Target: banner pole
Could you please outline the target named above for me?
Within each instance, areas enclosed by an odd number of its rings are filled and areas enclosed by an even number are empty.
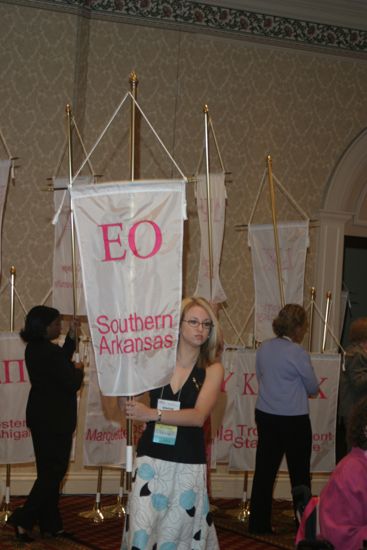
[[[211,199],[210,176],[210,169],[209,146],[209,112],[208,105],[204,105],[203,112],[204,112],[205,134],[205,149],[206,171],[207,202],[207,217],[208,235],[209,269],[210,291],[210,301],[212,300],[213,292],[212,286],[213,278],[213,263],[212,240],[212,232]]]
[[[330,291],[328,291],[326,297],[326,308],[324,321],[323,334],[322,344],[321,353],[324,353],[325,351],[327,335],[327,329],[330,312],[331,304],[331,297],[332,295]]]
[[[71,238],[72,271],[72,281],[73,303],[73,316],[75,320],[77,313],[77,289],[76,256],[76,247],[75,224],[73,206],[71,202],[70,218]],[[72,139],[72,112],[71,107],[68,103],[66,106],[67,124],[67,139],[68,161],[68,170],[69,188],[71,188],[73,184],[73,162]],[[75,350],[77,363],[79,361],[79,332],[77,327],[75,327],[75,344],[76,348]]]
[[[313,322],[314,310],[316,294],[316,290],[315,287],[311,287],[311,299],[310,304],[309,325],[309,330],[308,347],[308,351],[311,352],[312,348],[312,338]]]
[[[6,474],[5,493],[4,504],[0,513],[0,524],[3,525],[7,522],[9,518],[11,513],[10,504],[10,497],[11,475],[11,465],[6,463]],[[15,309],[14,310],[15,296],[15,282],[16,270],[15,266],[11,266],[10,271],[10,332],[13,333],[14,331]]]
[[[284,308],[285,302],[283,285],[282,276],[281,263],[278,232],[276,213],[274,186],[272,172],[272,159],[270,155],[267,156],[268,178],[269,186],[270,190],[271,204],[272,217],[275,249],[276,255],[277,269],[279,289],[281,305]]]
[[[135,135],[136,113],[136,106],[135,102],[137,95],[137,89],[138,79],[134,70],[129,74],[130,89],[133,100],[131,102],[130,134],[130,179],[133,183],[135,175]],[[126,450],[126,474],[125,479],[127,492],[131,492],[132,480],[133,456],[133,423],[131,419],[127,419],[126,429],[127,427]],[[132,396],[128,396],[126,400],[133,400]]]

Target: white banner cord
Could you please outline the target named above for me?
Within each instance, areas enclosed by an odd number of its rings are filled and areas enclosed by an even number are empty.
[[[72,116],[72,120],[78,137],[84,154],[87,158],[88,154],[83,141],[77,125],[75,120],[74,116]],[[93,176],[95,175],[95,172],[92,164],[90,159],[88,157],[88,164],[90,171]]]
[[[19,295],[15,286],[14,284],[14,291],[17,298],[22,308],[24,313],[27,313],[27,311]],[[0,295],[9,287],[11,283],[10,279],[7,280],[7,281],[0,290]]]
[[[187,178],[182,171],[172,156],[155,130],[151,124],[138,103],[132,94],[129,92],[130,97],[132,98],[140,112],[152,131],[164,150],[184,180],[187,181]]]
[[[248,224],[251,224],[253,218],[260,198],[260,196],[264,186],[266,173],[266,169],[265,168],[261,179],[259,188],[252,211],[251,212]]]
[[[244,329],[240,332],[237,330],[228,312],[226,307],[222,306],[222,309],[231,327],[234,331],[236,333],[237,339],[237,343],[240,342],[244,347],[245,345],[245,344],[242,339],[242,334]]]
[[[273,174],[274,181],[275,181],[279,188],[292,205],[304,219],[308,220],[309,218],[308,214],[301,208],[295,200],[286,189],[276,176]],[[256,199],[252,210],[250,216],[248,224],[251,224],[260,198],[261,193],[263,189],[265,182],[265,178],[267,170],[265,169],[262,176],[261,181]]]
[[[60,168],[66,152],[67,148],[67,138],[65,138],[64,144],[61,153],[60,157],[57,164],[54,172],[52,178],[53,179],[57,178]],[[75,120],[74,116],[72,116],[72,121],[79,140],[81,146],[83,151],[84,155],[87,156],[87,152],[81,135]],[[94,169],[90,160],[88,160],[88,164],[91,174],[94,175]]]
[[[276,182],[279,187],[279,188],[288,199],[294,207],[300,214],[303,218],[307,220],[310,219],[308,215],[298,204],[274,174],[273,175],[274,181]]]
[[[44,305],[52,293],[52,286],[48,291],[43,299],[42,298],[41,305]]]
[[[74,175],[71,184],[72,185],[86,164],[89,160],[91,156],[103,138],[110,126],[122,107],[125,101],[129,95],[135,100],[130,92],[127,92],[118,106],[115,110],[109,121],[90,151],[84,160],[79,168]]]
[[[157,139],[174,165],[181,175],[184,180],[187,181],[187,178],[182,171],[175,161],[151,124],[137,101],[131,93],[132,92],[127,92],[118,106],[115,110],[112,116],[108,122],[105,128],[100,135],[98,139],[75,174],[71,184],[73,183],[85,165],[89,160],[94,151],[99,144],[102,139],[122,107],[127,97],[131,98]]]
[[[61,155],[60,156],[54,172],[52,178],[53,179],[57,177],[59,171],[65,154],[67,149],[67,138],[65,138],[64,143],[64,145],[61,151]]]
[[[0,136],[1,142],[2,142],[9,159],[10,160],[12,160],[14,158],[11,153],[6,141],[3,133],[0,127]]]
[[[26,315],[27,311],[23,303],[17,290],[15,284],[14,286],[14,290],[16,297],[17,297],[20,304],[22,308],[24,313],[25,313]]]
[[[210,126],[212,130],[213,136],[214,141],[218,155],[221,167],[223,172],[226,173],[226,172],[222,158],[217,139],[214,129],[214,128],[211,116],[209,116],[209,126]]]
[[[56,225],[58,223],[59,217],[61,213],[64,203],[66,196],[66,191],[67,193],[66,189],[63,194],[63,196],[60,202],[59,208],[57,210],[52,220],[52,225]]]
[[[242,329],[240,333],[241,336],[241,338],[245,330],[246,329],[249,322],[254,313],[255,308],[255,304],[253,303],[249,313],[246,319]],[[237,343],[238,345],[238,340]]]

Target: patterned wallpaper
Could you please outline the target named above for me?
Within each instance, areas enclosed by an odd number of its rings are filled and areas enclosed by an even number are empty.
[[[0,16],[5,30],[0,37],[0,65],[7,74],[0,87],[0,125],[13,154],[19,157],[15,185],[9,189],[3,228],[3,287],[11,264],[17,267],[17,289],[26,309],[43,299],[51,285],[52,243],[52,194],[45,191],[46,179],[54,173],[64,141],[64,114],[66,102],[70,102],[87,149],[92,146],[129,87],[129,74],[134,69],[139,77],[138,100],[150,121],[186,175],[195,173],[204,139],[203,105],[208,104],[226,170],[228,199],[225,238],[221,268],[222,282],[228,296],[227,312],[239,332],[250,311],[253,300],[252,272],[246,230],[237,226],[248,222],[265,166],[266,154],[272,153],[274,173],[301,207],[315,220],[322,205],[326,184],[339,157],[350,142],[366,125],[367,62],[359,55],[328,55],[328,50],[304,50],[238,39],[231,35],[190,32],[187,27],[143,25],[121,18],[88,18],[69,11],[52,11],[54,3],[38,2],[39,8],[14,3],[0,3]],[[107,180],[128,178],[129,108],[124,105],[92,159],[94,171]],[[177,173],[143,120],[139,124],[139,177],[172,177]],[[188,185],[189,218],[185,232],[185,291],[189,294],[195,288],[200,242],[192,185]],[[314,282],[317,228],[312,227],[306,277],[306,292]],[[298,215],[281,194],[277,194],[278,219],[293,219]],[[0,328],[5,331],[9,325],[9,299],[5,290],[0,297]],[[269,198],[265,188],[254,221],[270,222]],[[236,339],[226,316],[222,315],[227,342]],[[16,329],[21,326],[23,313],[17,305]],[[93,2],[89,8],[95,10],[112,4]],[[220,167],[212,146],[212,168]],[[113,3],[122,10],[133,3]],[[146,4],[151,11],[155,5],[147,0]],[[142,8],[143,1],[134,3]]]

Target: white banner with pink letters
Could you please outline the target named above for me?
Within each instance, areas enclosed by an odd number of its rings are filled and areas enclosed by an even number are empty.
[[[182,260],[183,222],[186,214],[185,191],[185,181],[127,182],[80,186],[74,186],[71,191],[72,206],[74,210],[89,324],[95,357],[100,389],[106,396],[135,395],[167,383],[174,367],[178,334],[180,305],[182,296]]]
[[[0,333],[0,450],[0,464],[28,463],[34,461],[34,451],[30,432],[26,425],[26,405],[30,388],[30,384],[24,358],[25,347],[18,333]]]
[[[217,461],[229,462],[229,469],[245,471],[253,471],[255,467],[255,460],[257,441],[257,431],[254,414],[258,388],[255,367],[256,351],[240,348],[236,350],[225,350],[224,355],[224,364],[228,366],[222,390],[227,394],[228,409],[224,414],[222,422],[217,431],[214,449],[217,454]],[[311,461],[311,469],[312,473],[321,472],[331,472],[335,465],[335,441],[337,402],[340,367],[340,355],[312,354],[311,359],[316,375],[320,382],[320,392],[318,397],[310,400],[310,414],[313,437]],[[280,469],[288,470],[284,460]]]
[[[274,231],[272,225],[248,225],[248,243],[251,249],[255,292],[255,340],[261,342],[266,339],[273,337],[272,322],[281,308],[281,301],[278,276],[277,261],[274,240]],[[304,277],[305,271],[306,254],[309,243],[308,220],[294,222],[278,223],[278,234],[282,283],[285,303],[292,303],[303,304]]]

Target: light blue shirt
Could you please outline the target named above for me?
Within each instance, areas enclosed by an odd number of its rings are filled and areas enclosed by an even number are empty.
[[[256,371],[259,387],[256,408],[266,413],[289,416],[308,414],[309,410],[308,396],[318,394],[319,383],[314,372],[309,355],[299,344],[293,342],[286,338],[277,337],[262,343],[256,354]]]

